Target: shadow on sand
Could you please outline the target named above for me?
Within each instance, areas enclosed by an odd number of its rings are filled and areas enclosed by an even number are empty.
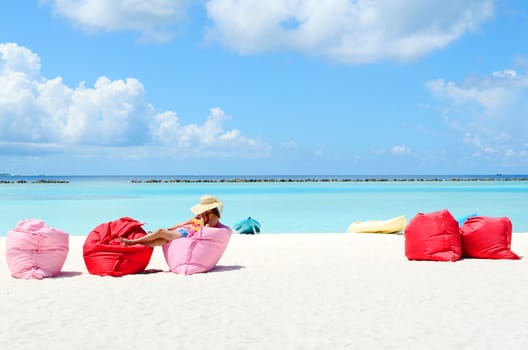
[[[240,270],[245,268],[245,266],[237,265],[217,265],[215,268],[210,271],[209,272],[209,273],[222,272],[233,271]]]

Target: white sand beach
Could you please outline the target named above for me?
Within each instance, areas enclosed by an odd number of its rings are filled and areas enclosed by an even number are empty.
[[[186,276],[169,273],[160,247],[155,249],[149,268],[164,269],[162,273],[130,275],[119,278],[92,276],[87,271],[81,254],[85,236],[70,236],[70,250],[61,277],[41,280],[21,280],[10,277],[3,253],[0,259],[0,349],[388,349],[526,349],[528,345],[528,258],[515,261],[465,259],[454,263],[408,261],[404,254],[404,237],[399,235],[354,234],[264,234],[253,236],[234,235],[218,267],[209,273]],[[512,250],[524,257],[528,257],[528,234],[513,234]],[[0,249],[5,253],[5,236],[0,241]]]

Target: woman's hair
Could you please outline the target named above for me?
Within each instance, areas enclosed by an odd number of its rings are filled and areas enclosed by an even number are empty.
[[[218,207],[216,207],[210,210],[210,211],[220,218],[221,217],[220,210],[219,212]]]

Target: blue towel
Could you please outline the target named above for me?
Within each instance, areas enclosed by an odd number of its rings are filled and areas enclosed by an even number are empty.
[[[242,234],[253,234],[260,233],[261,229],[261,225],[257,220],[253,219],[249,216],[248,218],[241,221],[234,225],[235,230]]]

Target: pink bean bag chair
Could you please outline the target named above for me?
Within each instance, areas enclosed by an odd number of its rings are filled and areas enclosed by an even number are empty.
[[[455,261],[459,260],[462,255],[462,241],[458,223],[448,210],[443,210],[426,214],[420,212],[411,220],[405,229],[405,254],[409,260]]]
[[[511,251],[512,229],[512,224],[509,218],[505,217],[497,218],[477,216],[466,220],[460,230],[462,237],[463,256],[470,258],[508,259],[521,259],[518,255]]]
[[[124,217],[117,220],[101,224],[94,229],[87,237],[83,246],[83,255],[86,266],[89,273],[102,276],[112,276],[116,277],[140,272],[144,270],[149,263],[153,250],[150,246],[136,245],[126,246],[122,244],[121,237],[132,239],[139,238],[147,234],[142,227],[143,224],[134,219],[128,217]]]
[[[222,256],[227,246],[231,236],[232,231],[230,227],[220,224],[216,227],[204,227],[194,235],[173,240],[163,245],[163,252],[170,271],[180,274],[187,275],[206,272],[212,270],[216,265]]]
[[[29,220],[20,221],[16,227],[8,232],[6,238],[6,258],[8,267],[13,277],[17,278],[32,279],[42,279],[48,277],[53,277],[59,275],[67,256],[69,249],[69,236],[67,233],[45,225],[44,221],[37,219],[27,219]]]

